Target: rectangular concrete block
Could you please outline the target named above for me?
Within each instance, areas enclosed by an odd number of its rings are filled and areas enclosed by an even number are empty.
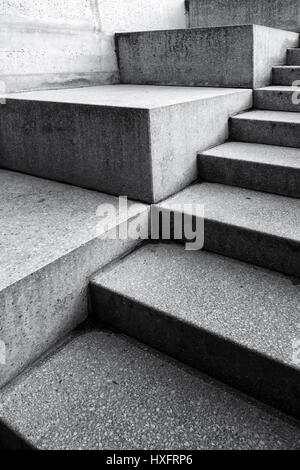
[[[254,88],[270,84],[272,77],[272,66],[286,64],[286,52],[289,47],[299,47],[299,34],[255,25],[233,26],[198,28],[187,30],[154,31],[116,34],[116,41],[119,58],[121,82],[129,84],[139,84],[201,86],[232,87]]]
[[[228,118],[252,106],[252,91],[234,89],[122,86],[117,85],[78,89],[28,93],[12,95],[0,109],[0,163],[1,167],[116,195],[125,195],[129,198],[151,203],[156,202],[180,190],[197,178],[197,152],[223,142],[228,138]]]
[[[187,5],[190,27],[201,27],[248,24],[256,24],[294,31],[300,31],[300,0],[294,0],[222,0],[187,0]]]
[[[126,221],[148,225],[148,207],[142,204],[129,203],[130,216],[123,211],[115,218],[114,209],[118,209],[118,199],[107,195],[16,173],[0,170],[0,187],[1,197],[0,220],[0,341],[4,348],[0,363],[0,387],[4,385],[24,368],[85,320],[88,314],[88,302],[87,298],[89,278],[101,267],[132,249],[140,243],[139,239],[131,239],[128,235],[122,239],[114,236],[116,227],[123,226]],[[113,208],[107,215],[107,224],[101,225],[102,217],[109,207]]]

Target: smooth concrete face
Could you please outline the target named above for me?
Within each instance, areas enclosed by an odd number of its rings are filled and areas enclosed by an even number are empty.
[[[252,106],[252,92],[248,90],[138,86],[110,86],[68,90],[39,92],[15,95],[0,107],[0,165],[6,168],[117,195],[125,195],[130,198],[152,203],[160,200],[178,191],[197,178],[197,152],[223,142],[228,138],[228,118]]]
[[[300,113],[267,110],[254,110],[249,112],[238,115],[230,120],[230,137],[234,140],[248,142],[282,146],[300,148]]]
[[[121,79],[121,83],[138,84],[200,86],[233,87],[253,88],[266,85],[271,83],[272,66],[286,63],[286,52],[289,47],[297,47],[299,43],[299,34],[251,25],[227,27],[180,30],[116,34],[116,40],[119,59]]]
[[[202,27],[232,25],[249,24],[258,24],[288,30],[300,32],[300,1],[298,0],[260,0],[188,0],[189,22],[190,27]]]
[[[0,340],[5,343],[6,355],[6,364],[0,366],[0,386],[7,382],[42,353],[85,319],[88,313],[87,296],[88,281],[90,276],[103,266],[138,244],[139,240],[130,239],[128,235],[122,239],[113,236],[115,228],[125,223],[128,218],[142,224],[148,221],[148,207],[143,205],[132,206],[130,216],[123,211],[115,221],[112,211],[104,228],[102,222],[109,203],[114,208],[118,208],[118,200],[110,196],[32,177],[0,170],[1,201],[0,216]]]
[[[35,448],[49,450],[105,450],[109,449],[128,450],[155,449],[172,450],[261,449],[298,449],[300,441],[300,429],[295,421],[250,399],[227,387],[141,344],[123,336],[92,329],[73,338],[50,356],[20,377],[18,381],[2,393],[0,412],[11,426],[19,431]]]
[[[185,13],[185,0],[104,0],[97,0],[99,7],[102,29],[106,32],[134,31],[149,30],[184,28],[187,26],[187,19]]]
[[[200,180],[247,188],[249,189],[300,198],[300,149],[258,144],[238,142],[228,142],[220,146],[211,149],[198,156],[198,167]]]
[[[299,400],[300,394],[300,369],[293,361],[292,346],[297,337],[300,309],[300,293],[299,284],[288,277],[207,252],[189,252],[179,245],[169,244],[148,244],[122,260],[110,269],[98,274],[92,282],[91,296],[94,314],[103,322],[170,355],[228,383],[273,405],[300,416]]]

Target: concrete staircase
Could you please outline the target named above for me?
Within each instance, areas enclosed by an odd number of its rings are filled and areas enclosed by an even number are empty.
[[[0,173],[2,199],[0,237],[0,339],[6,346],[6,363],[1,365],[0,444],[13,448],[30,447],[45,449],[295,449],[300,445],[300,375],[298,347],[300,338],[300,106],[291,100],[298,88],[291,86],[298,71],[299,34],[265,26],[238,26],[121,34],[116,37],[123,85],[9,95],[0,115]],[[204,250],[187,252],[182,245],[188,241],[185,233],[175,236],[175,221],[184,216],[197,227],[204,223]],[[142,233],[148,235],[150,213],[170,222],[170,240],[144,240]],[[129,211],[120,212],[117,196],[130,196]],[[130,223],[137,238],[117,236]],[[193,211],[196,206],[204,207],[204,215]],[[111,217],[101,224],[112,207]]]

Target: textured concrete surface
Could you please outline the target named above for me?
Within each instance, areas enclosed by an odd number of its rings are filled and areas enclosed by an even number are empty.
[[[298,423],[265,407],[210,379],[128,338],[99,331],[92,331],[75,338],[43,362],[39,364],[3,393],[0,406],[1,414],[39,449],[151,450],[202,449],[296,449],[300,447],[300,429]]]
[[[204,206],[205,228],[205,248],[218,253],[282,272],[293,275],[300,276],[300,205],[297,199],[243,189],[224,185],[209,183],[199,183],[188,188],[160,204],[160,208],[167,212],[184,213],[190,216],[197,204]]]
[[[138,240],[129,240],[109,239],[108,234],[114,234],[114,228],[123,224],[128,217],[136,223],[146,223],[148,218],[148,208],[142,204],[135,205],[130,216],[122,212],[116,221],[111,213],[105,228],[102,223],[102,219],[97,211],[100,205],[109,204],[118,208],[118,200],[110,196],[11,172],[0,170],[1,201],[0,220],[0,339],[6,345],[6,365],[0,365],[0,385],[4,384],[29,363],[86,318],[87,314],[87,290],[89,277],[103,266],[138,244]],[[141,210],[143,215],[136,218]]]
[[[254,90],[254,107],[258,109],[281,111],[294,112],[300,112],[300,86],[271,86],[264,88]]]
[[[202,88],[135,86],[116,85],[68,90],[43,91],[13,95],[1,108],[0,119],[0,165],[6,168],[117,195],[126,195],[130,198],[151,202],[156,202],[180,190],[197,178],[196,156],[198,151],[223,142],[228,138],[228,118],[252,106],[252,90]]]
[[[270,84],[272,66],[286,63],[286,51],[288,47],[297,47],[299,43],[299,34],[258,26],[231,26],[216,28],[212,28],[131,33],[121,34],[116,36],[121,78],[121,83],[141,84],[205,86],[253,88]]]
[[[300,67],[300,48],[296,48],[292,49],[289,49],[287,55],[287,61],[288,65],[299,65]]]
[[[241,114],[231,119],[230,124],[230,135],[231,139],[240,141],[275,145],[299,148],[300,146],[300,114],[293,112],[287,112],[267,110],[256,110]]]
[[[233,24],[257,24],[295,31],[300,31],[300,0],[271,0],[206,0],[188,0],[189,10],[189,22],[191,27],[219,26]]]
[[[94,315],[106,324],[118,329],[230,384],[274,405],[299,416],[300,369],[293,361],[293,344],[299,337],[300,285],[288,277],[217,255],[205,252],[188,252],[178,245],[154,245],[150,244],[138,250],[115,265],[98,274],[92,281],[92,304]]]
[[[200,154],[198,158],[198,162],[199,176],[200,180],[248,188],[258,191],[262,191],[294,197],[300,197],[300,149],[258,144],[238,142],[227,142],[227,143],[209,150]]]
[[[280,66],[276,67],[273,67],[273,74],[272,83],[275,85],[281,85],[285,86],[287,85],[291,86],[295,81],[300,81],[300,66]]]

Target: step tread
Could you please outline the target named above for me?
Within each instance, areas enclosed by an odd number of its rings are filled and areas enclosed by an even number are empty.
[[[0,408],[3,417],[35,446],[41,449],[116,449],[120,450],[153,449],[296,449],[300,443],[300,428],[296,422],[199,373],[176,362],[128,338],[99,331],[91,331],[79,335],[24,375],[3,392]]]
[[[95,239],[102,234],[97,229],[98,222],[97,211],[100,204],[110,204],[118,208],[118,199],[112,196],[51,181],[4,170],[0,170],[1,205],[0,210],[0,257],[1,261],[0,280],[0,291],[35,272],[49,264]],[[147,210],[147,205],[139,204],[140,210]],[[112,227],[115,222],[111,220]]]
[[[182,207],[186,204],[203,204],[205,209],[205,219],[263,233],[300,242],[300,205],[297,199],[228,186],[220,184],[208,183],[199,183],[191,186],[174,196],[159,205],[162,208],[170,208],[174,204]],[[189,212],[189,206],[185,211]]]
[[[204,87],[187,87],[140,85],[106,85],[102,86],[98,86],[68,89],[50,90],[35,91],[4,95],[8,100],[24,100],[81,104],[100,106],[133,108],[140,109],[148,109],[164,107],[189,102],[209,99],[234,94],[247,93],[246,89]]]
[[[256,267],[223,256],[205,252],[188,252],[178,245],[165,245],[150,245],[138,250],[108,272],[101,273],[94,279],[93,283],[141,303],[198,328],[203,329],[235,343],[293,367],[291,349],[292,340],[299,336],[300,288],[289,277]]]
[[[251,110],[253,111],[246,112],[233,117],[232,120],[248,120],[253,121],[280,122],[285,123],[300,124],[300,114],[292,112],[279,111]]]
[[[300,149],[294,148],[283,147],[261,144],[238,142],[232,141],[213,148],[199,154],[199,158],[202,155],[217,157],[229,160],[236,160],[263,164],[268,165],[293,168],[299,170],[300,170]]]

